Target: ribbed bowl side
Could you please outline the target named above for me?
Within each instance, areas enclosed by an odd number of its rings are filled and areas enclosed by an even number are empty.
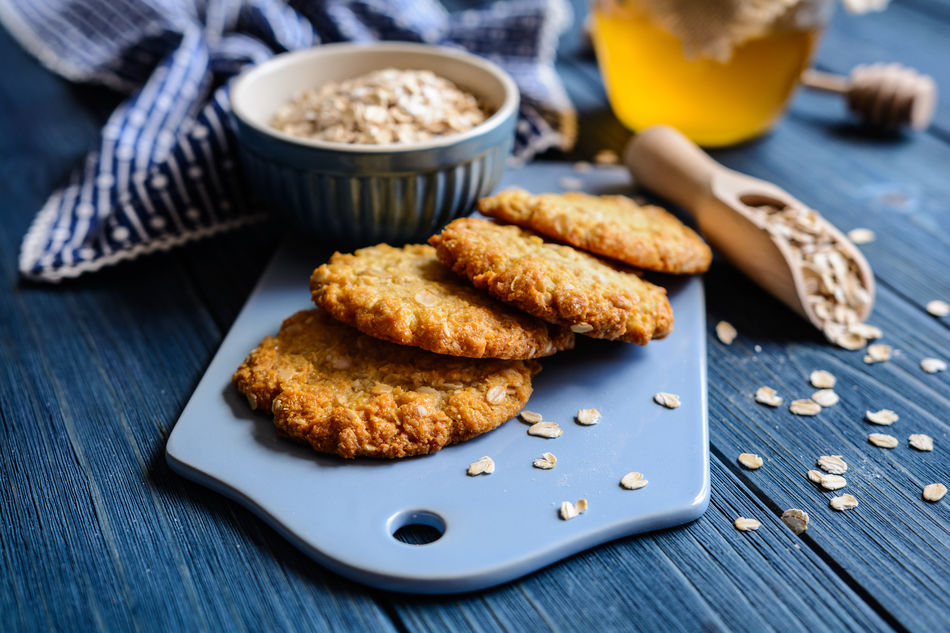
[[[411,241],[423,241],[453,219],[469,214],[475,207],[479,198],[490,194],[501,178],[511,145],[511,140],[489,147],[473,157],[454,155],[455,162],[437,170],[403,172],[347,174],[325,169],[299,169],[247,147],[242,148],[241,158],[246,172],[267,209],[292,225],[308,232],[319,240],[341,246],[359,246],[383,241],[396,244]]]

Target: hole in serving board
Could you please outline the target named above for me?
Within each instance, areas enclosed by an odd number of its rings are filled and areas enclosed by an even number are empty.
[[[434,512],[423,510],[408,510],[397,513],[388,522],[390,532],[394,539],[409,545],[425,545],[440,539],[445,532],[446,526],[444,519]]]
[[[788,205],[784,202],[773,197],[761,194],[753,194],[741,194],[738,198],[741,203],[754,208],[766,208],[778,211],[784,210]]]

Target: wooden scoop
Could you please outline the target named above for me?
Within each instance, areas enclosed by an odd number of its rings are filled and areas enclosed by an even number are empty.
[[[775,237],[765,228],[767,224],[755,215],[754,207],[796,208],[803,209],[807,207],[780,188],[770,183],[729,169],[716,162],[679,132],[670,127],[659,125],[648,128],[634,137],[625,151],[625,162],[638,183],[684,208],[694,216],[701,231],[712,246],[736,267],[769,292],[821,330],[824,324],[808,301],[803,270],[788,242],[783,238]],[[867,318],[873,304],[874,280],[869,265],[855,246],[831,224],[820,219],[842,252],[856,263],[859,277],[868,294],[868,302],[858,314],[861,323]]]
[[[930,77],[919,73],[913,69],[896,63],[878,63],[869,65],[860,65],[854,68],[848,77],[840,76],[809,69],[802,74],[800,82],[807,87],[826,92],[845,95],[850,109],[870,125],[886,129],[895,129],[905,126],[920,130],[925,129],[929,124],[936,108],[937,96],[936,82]]]

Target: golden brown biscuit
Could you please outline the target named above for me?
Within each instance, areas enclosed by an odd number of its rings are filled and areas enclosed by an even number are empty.
[[[541,237],[518,227],[475,218],[462,218],[452,222],[439,234],[429,240],[436,248],[439,259],[457,273],[468,278],[477,287],[486,290],[493,296],[547,321],[570,326],[573,331],[595,337],[645,344],[652,338],[662,338],[672,330],[673,314],[665,290],[641,279],[633,272],[567,246],[544,241]]]
[[[437,258],[433,247],[426,245],[410,245],[400,248],[382,244],[347,254],[335,253],[328,263],[317,268],[311,276],[310,285],[314,302],[328,311],[331,315],[369,335],[396,343],[415,346],[440,354],[478,358],[525,359],[551,355],[557,351],[573,347],[574,334],[565,327],[550,324],[493,299],[444,267]]]
[[[508,190],[479,201],[480,213],[534,230],[541,234],[591,252],[641,268],[668,273],[699,273],[708,270],[712,257],[711,251],[700,236],[663,208],[651,205],[643,206],[624,196],[595,196],[577,192],[533,195],[523,190]]]
[[[232,381],[253,408],[272,411],[276,428],[287,436],[310,444],[318,452],[334,453],[347,458],[362,456],[395,458],[434,452],[449,444],[466,440],[493,429],[514,416],[526,403],[531,393],[531,377],[541,369],[536,361],[465,359],[441,356],[411,347],[396,345],[366,336],[319,309],[299,312],[284,321],[277,336],[265,338],[234,373]]]

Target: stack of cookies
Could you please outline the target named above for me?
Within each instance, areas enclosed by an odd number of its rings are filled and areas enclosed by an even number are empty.
[[[626,197],[575,193],[534,195],[516,189],[480,200],[479,211],[496,219],[464,218],[453,221],[425,245],[415,244],[397,248],[384,244],[336,255],[313,272],[310,282],[313,301],[321,308],[297,313],[285,321],[276,337],[267,337],[239,367],[232,380],[253,408],[272,411],[277,430],[320,451],[349,458],[360,456],[395,458],[429,453],[496,428],[523,408],[531,393],[531,377],[541,369],[536,359],[573,347],[575,334],[644,345],[671,332],[674,318],[665,290],[640,278],[637,269],[683,274],[704,272],[712,254],[699,236],[662,208],[639,205]]]

